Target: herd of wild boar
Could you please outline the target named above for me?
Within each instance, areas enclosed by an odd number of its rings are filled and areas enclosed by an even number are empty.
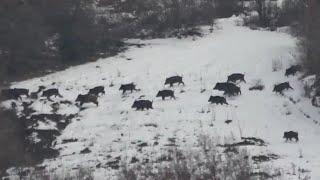
[[[224,92],[224,96],[210,96],[208,102],[213,104],[228,105],[226,98],[228,96],[234,96],[241,95],[241,91],[240,87],[235,84],[238,82],[242,82],[246,83],[245,79],[245,75],[240,73],[235,73],[228,76],[226,82],[218,82],[213,89]],[[48,89],[44,86],[39,86],[38,91],[29,93],[29,89],[21,88],[3,89],[1,92],[1,97],[6,100],[10,99],[21,100],[21,96],[25,96],[32,99],[38,99],[41,92],[41,96],[46,98],[50,101],[52,101],[51,97],[63,97],[59,92],[59,90],[55,88]],[[80,107],[86,103],[92,103],[99,106],[98,97],[105,94],[105,86],[98,86],[88,90],[88,94],[79,94],[75,100],[76,104]],[[137,109],[135,110],[153,109],[153,101],[139,99],[134,101],[131,107]],[[185,85],[181,76],[173,76],[166,79],[164,85],[168,85],[172,88],[174,84]],[[163,101],[168,97],[172,99],[176,99],[175,95],[173,90],[169,89],[163,89],[157,93],[156,97],[161,97]],[[273,92],[283,94],[283,90],[293,89],[288,82],[284,82],[279,84],[274,85]],[[122,84],[119,89],[124,95],[127,91],[132,92],[141,90],[136,88],[136,84],[132,83],[127,84]],[[298,71],[302,70],[300,65],[294,65],[287,69],[286,68],[285,76],[295,75]],[[293,131],[284,132],[283,138],[290,140],[294,139],[297,141],[299,140],[298,133]],[[258,88],[254,89],[253,88],[249,90],[263,90]]]

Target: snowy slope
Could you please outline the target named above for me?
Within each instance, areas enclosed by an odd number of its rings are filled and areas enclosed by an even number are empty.
[[[157,39],[144,41],[136,40],[131,41],[148,44],[141,48],[133,47],[120,55],[95,62],[75,67],[43,77],[17,83],[12,86],[29,88],[35,91],[39,85],[58,88],[66,100],[74,101],[78,94],[87,92],[89,88],[103,84],[106,88],[106,95],[99,98],[99,108],[92,104],[85,105],[86,109],[80,112],[80,117],[69,125],[58,138],[55,148],[61,148],[59,158],[43,162],[50,169],[74,168],[79,164],[94,167],[100,163],[105,164],[119,155],[123,157],[146,156],[151,152],[160,152],[170,137],[176,137],[181,145],[186,144],[191,146],[199,134],[203,133],[218,137],[228,137],[232,136],[238,141],[241,136],[248,137],[258,137],[264,139],[269,145],[265,147],[256,147],[248,149],[254,154],[259,154],[268,152],[278,154],[281,158],[271,162],[273,166],[281,168],[284,173],[285,179],[298,179],[298,175],[293,173],[293,166],[310,170],[312,179],[320,179],[320,147],[317,143],[317,139],[320,135],[320,127],[313,122],[319,120],[319,110],[311,106],[309,99],[303,98],[303,90],[302,85],[298,80],[298,76],[284,77],[284,69],[295,63],[295,39],[288,35],[280,32],[254,31],[246,27],[236,26],[237,18],[233,18],[218,20],[218,28],[212,34],[208,33],[203,37],[194,41],[190,38],[181,40],[173,39]],[[208,104],[209,95],[221,95],[221,92],[212,90],[216,82],[224,82],[230,73],[244,73],[247,83],[240,83],[242,95],[236,97],[226,98],[230,105],[220,106]],[[156,93],[164,88],[164,79],[174,75],[182,75],[186,86],[173,86],[177,100],[163,100],[155,98]],[[141,95],[145,95],[145,99],[153,100],[154,109],[146,111],[136,111],[130,108],[134,100],[138,99]],[[294,89],[286,92],[283,97],[272,92],[273,84],[289,81]],[[123,96],[119,90],[120,84],[134,82],[141,91]],[[289,130],[299,131],[299,143],[284,143],[283,132]],[[140,153],[132,142],[142,141],[152,145],[155,141],[156,136],[160,145],[147,147]],[[49,105],[38,101],[31,105],[40,113],[49,113],[51,109]],[[261,79],[267,89],[261,91],[249,91],[248,89],[256,79]],[[114,172],[110,169],[98,168],[95,172],[96,179],[103,179]],[[62,114],[77,113],[78,109],[74,106],[64,106],[58,112]],[[283,68],[277,72],[272,72],[272,65],[273,61],[281,62]],[[78,142],[62,144],[62,139],[77,138]],[[87,146],[92,152],[84,155],[78,153]],[[232,123],[228,125],[223,122],[228,119],[233,119]],[[289,96],[296,101],[296,104],[289,100]],[[203,27],[205,33],[209,27]],[[204,93],[199,93],[203,89],[207,89]],[[308,119],[303,113],[310,115]],[[154,123],[156,127],[149,125]],[[110,83],[115,86],[109,87]],[[50,84],[56,82],[55,86]]]

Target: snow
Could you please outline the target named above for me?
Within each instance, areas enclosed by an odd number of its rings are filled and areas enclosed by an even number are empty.
[[[195,40],[189,38],[180,40],[176,39],[130,40],[131,42],[148,44],[142,48],[134,47],[117,56],[103,59],[42,77],[15,83],[12,87],[23,87],[36,91],[39,85],[58,88],[64,99],[74,102],[78,94],[84,94],[92,87],[102,85],[106,86],[106,95],[100,97],[98,108],[93,104],[85,104],[86,109],[80,112],[78,120],[74,120],[62,133],[58,138],[56,148],[61,148],[60,155],[57,159],[45,160],[44,164],[50,169],[76,168],[79,164],[94,167],[99,163],[105,164],[119,155],[125,157],[149,155],[153,152],[159,152],[168,142],[167,138],[176,137],[179,145],[186,144],[192,146],[198,136],[203,133],[218,137],[233,137],[238,140],[242,137],[256,137],[264,139],[269,145],[261,147],[249,147],[250,153],[259,154],[267,152],[280,155],[280,159],[271,161],[272,166],[279,168],[283,171],[284,179],[298,179],[298,174],[293,174],[292,163],[298,168],[310,169],[310,176],[315,180],[320,179],[320,147],[316,140],[320,135],[319,125],[314,123],[319,121],[319,110],[312,106],[309,99],[303,97],[303,83],[298,80],[298,76],[284,77],[285,68],[296,63],[296,39],[287,34],[280,32],[259,31],[236,25],[239,19],[234,17],[226,19],[222,19],[217,22],[218,27],[211,35],[208,31],[209,27],[202,28],[206,35]],[[216,82],[224,82],[230,73],[244,73],[247,83],[239,83],[243,95],[227,98],[229,106],[212,105],[208,103],[209,95],[222,95],[221,92],[212,90]],[[165,78],[175,75],[182,75],[186,86],[173,86],[177,100],[163,100],[155,98],[156,92],[169,87],[164,87]],[[143,111],[136,111],[131,108],[133,101],[143,95],[145,99],[153,100],[153,110]],[[289,81],[294,90],[285,91],[285,96],[278,95],[273,92],[273,84]],[[134,82],[141,91],[128,93],[124,97],[119,90],[120,84]],[[286,143],[282,137],[284,131],[291,130],[299,132],[300,141]],[[144,149],[140,153],[132,142],[141,141],[152,145],[156,136],[160,145]],[[31,106],[39,113],[47,113],[51,111],[50,104],[44,104],[37,101]],[[95,172],[96,179],[104,179],[113,173],[112,169],[97,168]],[[247,90],[260,78],[266,88],[262,91],[251,91]],[[78,112],[77,107],[64,105],[59,113],[70,114]],[[280,61],[283,67],[280,71],[272,72],[272,60]],[[62,139],[77,138],[79,142],[61,144]],[[78,153],[88,146],[92,153],[84,154]],[[234,120],[229,124],[224,124],[227,119]],[[158,127],[144,126],[152,123]],[[203,89],[207,89],[204,93],[199,93]],[[11,104],[5,101],[7,107]],[[109,88],[110,83],[115,85]]]

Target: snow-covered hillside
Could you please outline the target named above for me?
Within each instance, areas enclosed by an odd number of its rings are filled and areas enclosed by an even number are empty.
[[[58,114],[73,114],[79,112],[79,116],[70,123],[58,138],[55,148],[60,150],[60,157],[43,162],[50,169],[58,169],[73,168],[79,165],[93,167],[102,164],[100,168],[95,168],[95,175],[97,179],[105,179],[115,171],[104,165],[120,155],[122,159],[136,157],[141,159],[153,152],[160,152],[169,143],[168,138],[176,138],[177,144],[181,146],[192,146],[200,134],[208,134],[215,137],[233,137],[235,142],[239,141],[241,137],[256,137],[267,141],[267,146],[247,147],[253,155],[271,153],[278,154],[280,158],[267,163],[282,170],[285,179],[298,179],[298,173],[294,174],[294,169],[302,168],[311,171],[309,175],[315,180],[320,179],[320,146],[316,143],[320,135],[320,128],[316,123],[319,119],[319,110],[311,106],[310,100],[303,97],[303,86],[296,76],[284,77],[285,68],[296,63],[295,39],[289,35],[281,32],[253,31],[246,27],[237,26],[239,18],[233,18],[218,20],[216,30],[212,33],[208,32],[209,27],[203,27],[206,36],[199,38],[176,39],[130,40],[136,43],[142,43],[147,45],[140,48],[132,47],[127,51],[117,56],[75,67],[43,77],[16,83],[12,87],[23,87],[36,91],[38,86],[42,85],[59,89],[64,98],[73,102],[79,93],[87,93],[88,89],[102,85],[106,87],[106,94],[100,97],[98,108],[93,104],[84,105],[85,109],[81,111],[74,105],[64,105],[58,110]],[[222,95],[221,92],[212,89],[217,82],[225,82],[228,75],[233,73],[244,73],[247,83],[240,83],[242,94],[235,97],[227,97],[228,105],[212,105],[208,103],[209,95]],[[169,87],[164,86],[165,79],[174,75],[182,75],[186,86],[173,86],[177,100],[163,100],[155,97],[158,91]],[[143,111],[137,111],[131,108],[133,101],[141,96],[145,99],[152,100],[154,109]],[[274,84],[279,83],[289,81],[294,90],[287,90],[284,96],[272,92]],[[142,90],[124,95],[119,90],[120,84],[133,82]],[[50,102],[37,101],[31,106],[39,113],[51,113]],[[300,142],[284,142],[283,133],[290,130],[299,132]],[[252,91],[248,90],[257,80],[261,80],[266,88],[262,91]],[[43,129],[52,128],[52,124],[43,123],[38,127]],[[279,71],[273,71],[273,65],[276,61],[281,68]],[[140,151],[137,147],[142,142],[146,142],[147,146]],[[77,142],[61,143],[65,139],[77,139]],[[88,147],[91,152],[84,154],[79,152]],[[231,124],[226,124],[224,120],[232,120]],[[7,107],[10,102],[3,102]]]

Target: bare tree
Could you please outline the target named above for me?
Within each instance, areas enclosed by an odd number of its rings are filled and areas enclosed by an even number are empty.
[[[275,1],[265,0],[255,0],[256,6],[256,10],[258,14],[259,18],[259,25],[263,27],[267,27],[271,26],[273,22],[271,22],[277,18],[278,17],[276,17],[278,13],[278,9],[277,5]]]
[[[307,69],[309,73],[319,75],[320,73],[319,68],[320,70],[320,33],[319,35],[320,29],[320,3],[317,1],[309,1],[306,12],[306,17],[304,22],[305,30],[304,41],[303,39],[301,46],[302,44],[304,54],[303,61],[304,65]]]

